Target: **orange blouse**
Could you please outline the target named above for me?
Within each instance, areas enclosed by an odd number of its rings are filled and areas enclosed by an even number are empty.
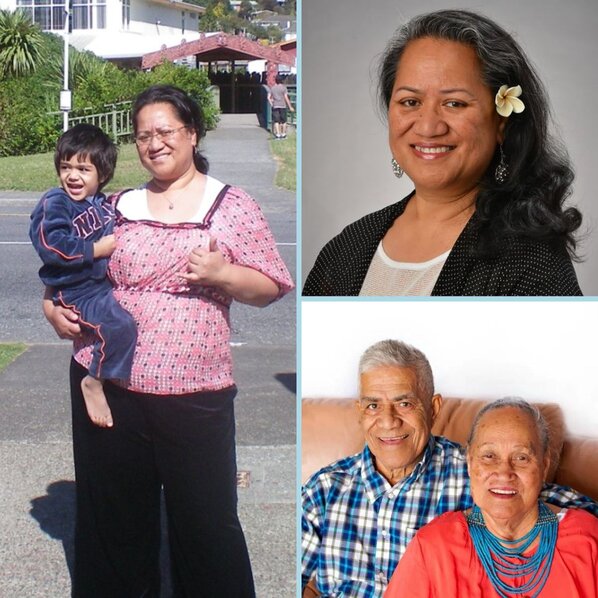
[[[463,512],[449,512],[437,518],[419,530],[408,546],[392,577],[383,598],[464,598],[494,598],[498,597],[476,553]],[[583,510],[568,510],[559,524],[554,558],[548,578],[540,596],[544,598],[598,598],[598,519]],[[522,598],[530,598],[526,595],[518,595]]]

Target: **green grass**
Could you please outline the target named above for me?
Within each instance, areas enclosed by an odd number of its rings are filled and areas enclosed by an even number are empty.
[[[12,344],[8,343],[0,343],[0,371],[2,370],[13,361],[26,350],[27,346],[21,343],[16,343]]]
[[[57,186],[58,182],[53,161],[53,152],[26,156],[4,157],[0,158],[0,190],[32,191],[39,192]],[[150,178],[139,162],[136,149],[134,144],[124,144],[119,146],[119,155],[115,175],[113,179],[104,190],[109,193],[126,188],[139,186]]]
[[[53,187],[57,186],[58,182],[53,161],[53,152],[26,156],[4,157],[0,158],[0,190],[7,190],[41,192]],[[113,179],[104,190],[108,193],[127,188],[135,188],[147,181],[149,176],[140,164],[134,144],[124,144],[119,146],[119,155],[115,175]],[[275,185],[292,191],[296,191],[296,134],[290,127],[287,139],[270,141],[271,152],[279,165],[275,179]]]
[[[296,191],[296,133],[289,128],[287,139],[270,140],[270,147],[273,155],[278,164],[278,167],[275,179],[275,185],[291,191]]]

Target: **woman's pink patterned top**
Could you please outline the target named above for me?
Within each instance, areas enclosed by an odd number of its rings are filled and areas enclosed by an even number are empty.
[[[173,395],[226,388],[233,384],[230,342],[229,309],[232,298],[213,288],[190,285],[177,275],[186,271],[188,256],[195,247],[208,245],[210,237],[216,238],[219,249],[230,263],[251,267],[271,278],[280,288],[279,298],[293,288],[292,279],[278,252],[271,232],[256,202],[241,189],[224,187],[212,200],[199,223],[166,224],[144,219],[127,219],[122,214],[119,207],[127,194],[116,200],[117,221],[115,231],[117,247],[110,260],[109,273],[113,283],[115,296],[121,305],[131,313],[138,326],[138,339],[131,377],[127,387],[133,391],[163,395]],[[75,359],[87,368],[91,360],[91,348],[81,343],[75,349]]]

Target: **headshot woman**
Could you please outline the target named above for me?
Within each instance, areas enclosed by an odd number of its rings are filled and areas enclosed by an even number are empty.
[[[291,278],[277,250],[275,241],[257,203],[241,189],[227,185],[207,175],[209,164],[198,148],[205,129],[201,107],[180,88],[158,84],[143,91],[134,102],[132,118],[138,155],[150,178],[145,186],[116,195],[115,250],[108,265],[116,299],[133,316],[139,334],[129,382],[118,385],[107,382],[104,389],[114,423],[113,428],[97,428],[88,417],[80,387],[91,361],[90,336],[82,335],[76,313],[44,300],[44,313],[61,338],[76,339],[70,373],[77,508],[74,553],[73,597],[159,597],[160,591],[161,494],[163,490],[168,525],[173,595],[182,597],[217,596],[253,598],[255,594],[249,555],[237,513],[234,400],[237,390],[233,380],[229,312],[233,300],[258,307],[267,306],[294,288]]]
[[[398,178],[406,172],[416,188],[404,199],[364,217],[345,228],[322,249],[304,285],[303,295],[350,296],[436,295],[451,296],[561,296],[582,295],[571,260],[576,258],[576,234],[582,219],[579,210],[564,205],[570,193],[573,175],[565,149],[548,133],[549,107],[546,91],[522,49],[504,29],[483,15],[461,10],[443,10],[416,17],[398,30],[381,59],[378,80],[379,101],[387,119],[393,171]]]
[[[550,461],[547,426],[541,414],[535,407],[520,399],[502,399],[484,407],[474,421],[467,448],[467,462],[474,507],[466,512],[449,512],[437,518],[417,532],[399,563],[384,594],[385,598],[409,597],[478,598],[527,596],[549,598],[598,596],[598,519],[583,510],[557,508],[538,499]]]

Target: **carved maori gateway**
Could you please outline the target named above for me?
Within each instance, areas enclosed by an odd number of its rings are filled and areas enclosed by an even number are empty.
[[[168,47],[164,46],[158,51],[147,54],[142,57],[141,69],[150,69],[165,61],[174,61],[181,58],[194,55],[196,60],[196,67],[201,63],[229,62],[234,73],[235,61],[266,60],[266,68],[268,85],[273,85],[279,64],[294,66],[295,58],[292,53],[276,48],[265,46],[241,36],[237,36],[224,33],[208,36],[202,35],[198,40],[182,43],[178,46]],[[234,104],[231,111],[236,112]]]

